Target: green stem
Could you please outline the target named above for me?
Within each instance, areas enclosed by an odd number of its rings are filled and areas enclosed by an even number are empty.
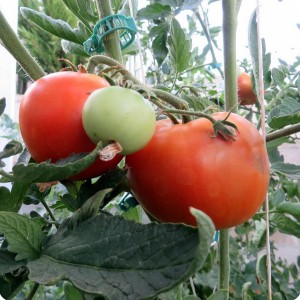
[[[212,43],[211,37],[206,25],[204,21],[201,17],[199,12],[195,12],[196,16],[201,25],[205,36],[207,40],[208,44],[211,54],[213,62],[213,64],[217,64],[217,60],[216,57]],[[224,78],[224,74],[221,68],[219,67],[217,67],[218,70],[222,78]]]
[[[176,72],[173,82],[172,86],[170,90],[170,92],[173,90],[176,84],[176,82],[179,74],[176,70]]]
[[[215,124],[217,122],[212,116],[202,112],[189,111],[185,110],[175,109],[165,109],[164,108],[163,113],[175,114],[186,115],[192,116],[196,116],[200,118],[205,118],[209,120],[212,124]]]
[[[266,135],[266,142],[269,142],[276,139],[293,134],[300,132],[300,124],[296,124],[289,127],[278,130],[273,132]]]
[[[236,21],[235,0],[222,0],[223,6],[223,29],[224,59],[225,81],[225,106],[227,111],[233,109],[234,112],[237,112],[237,89],[236,80],[237,76],[236,71]]]
[[[123,61],[121,49],[119,36],[116,30],[107,36],[108,37],[104,40],[104,44],[105,50],[107,55],[118,61],[121,64],[123,64]],[[109,0],[96,0],[96,5],[100,19],[102,19],[106,17],[114,14],[113,10],[111,6],[111,1]]]
[[[41,202],[44,207],[49,214],[50,217],[54,223],[54,224],[56,228],[60,227],[58,225],[58,223],[55,217],[50,208],[44,199],[41,199]]]
[[[227,111],[230,110],[237,112],[237,106],[236,63],[236,1],[234,0],[222,0],[223,14],[223,37],[224,59],[225,81],[225,107]],[[229,299],[229,290],[230,268],[229,243],[229,229],[224,229],[220,231],[219,252],[219,289],[223,289],[227,290],[227,299]]]
[[[89,59],[87,66],[87,70],[89,73],[93,73],[96,67],[101,64],[104,64],[111,67],[118,67],[125,80],[131,81],[132,83],[136,85],[136,88],[140,87],[142,89],[148,90],[154,94],[159,98],[176,108],[181,109],[188,109],[187,102],[176,96],[168,92],[158,89],[150,88],[146,85],[140,81],[117,61],[109,57],[102,55],[95,55]],[[184,121],[185,122],[191,121],[187,117]]]
[[[218,250],[219,254],[219,289],[224,289],[228,291],[229,291],[229,287],[230,267],[229,244],[229,231],[228,229],[224,229],[220,231],[219,242],[219,246]],[[227,300],[229,297],[229,292],[227,295]]]
[[[38,284],[40,283],[34,283],[33,287],[30,292],[30,293],[26,299],[27,300],[32,300],[36,293],[40,285]]]
[[[42,68],[39,65],[23,45],[18,37],[5,18],[0,10],[0,40],[9,53],[12,55],[28,75],[34,80],[36,80],[46,75]]]

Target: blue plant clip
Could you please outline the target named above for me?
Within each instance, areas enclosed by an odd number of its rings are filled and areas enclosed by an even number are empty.
[[[118,30],[119,32],[119,36],[121,49],[125,49],[127,47],[133,42],[135,38],[135,34],[137,33],[137,28],[133,18],[131,17],[127,17],[123,15],[119,14],[115,14],[102,19],[95,26],[93,30],[93,34],[88,40],[83,43],[85,51],[90,55],[94,53],[101,53],[105,51],[104,44],[104,39],[111,33]]]

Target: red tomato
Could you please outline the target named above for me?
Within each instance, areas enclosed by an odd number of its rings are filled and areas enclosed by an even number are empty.
[[[250,75],[244,72],[245,73],[241,73],[238,77],[237,83],[238,85],[238,98],[241,105],[252,105],[256,103],[257,99],[257,97],[253,90],[251,79]]]
[[[19,116],[20,130],[26,146],[33,159],[38,162],[41,162],[49,159],[53,162],[63,158],[67,157],[73,153],[83,153],[90,152],[95,148],[95,144],[90,140],[83,129],[82,120],[82,109],[84,104],[90,93],[97,89],[109,86],[109,83],[104,79],[98,76],[91,74],[75,72],[58,72],[46,76],[33,83],[23,96],[20,107]],[[102,174],[106,171],[115,167],[122,158],[119,156],[112,160],[105,162],[98,160],[90,167],[72,179],[76,180],[92,178]]]
[[[213,138],[213,130],[211,122],[203,118],[184,124],[173,125],[170,120],[162,120],[157,122],[157,129],[151,141],[141,150],[127,157],[126,162],[128,170],[128,181],[134,195],[147,212],[157,219],[163,222],[185,223],[191,225],[196,225],[195,220],[188,208],[193,207],[203,211],[212,219],[217,229],[228,228],[245,222],[255,214],[263,202],[267,191],[269,179],[269,162],[263,139],[254,126],[244,118],[235,114],[231,114],[228,120],[236,124],[239,130],[236,137],[236,141],[226,141],[219,137]],[[224,119],[227,114],[223,112],[212,114],[215,119]]]

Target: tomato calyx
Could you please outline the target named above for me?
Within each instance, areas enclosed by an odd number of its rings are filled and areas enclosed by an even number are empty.
[[[218,136],[225,140],[226,141],[235,141],[236,139],[236,132],[239,132],[237,127],[234,123],[230,122],[225,119],[226,120],[221,120],[215,121],[215,123],[213,125],[214,134],[211,136],[214,138]]]
[[[99,152],[99,156],[100,160],[104,161],[108,161],[112,160],[115,156],[123,151],[123,150],[122,146],[118,143],[116,142],[112,142],[114,143],[111,143],[105,147],[100,151]]]
[[[213,130],[214,132],[212,136],[214,138],[219,136],[220,137],[226,141],[235,141],[236,133],[237,132],[239,132],[237,126],[233,123],[227,120],[231,113],[232,112],[229,112],[224,120],[217,120],[215,119],[211,116],[205,113],[201,112],[191,111],[172,109],[166,109],[161,112],[167,115],[169,114],[173,114],[190,115],[208,119],[213,125]]]

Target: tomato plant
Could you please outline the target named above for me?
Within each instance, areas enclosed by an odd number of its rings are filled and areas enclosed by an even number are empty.
[[[252,105],[256,103],[257,101],[257,97],[253,90],[253,88],[250,75],[244,72],[242,72],[238,77],[237,83],[238,87],[238,98],[241,105]]]
[[[145,148],[127,157],[126,162],[128,170],[128,179],[133,193],[146,211],[159,220],[165,222],[185,223],[191,225],[196,225],[194,218],[189,211],[190,206],[199,209],[210,216],[218,229],[228,228],[245,222],[255,214],[261,205],[265,197],[269,180],[269,163],[263,140],[256,128],[248,121],[242,117],[232,113],[228,120],[237,125],[239,131],[235,141],[228,142],[219,137],[212,137],[213,131],[211,122],[206,119],[197,119],[185,124],[172,124],[170,120],[164,120],[158,121],[155,135]],[[212,114],[214,118],[220,120],[226,118],[226,112]]]
[[[83,129],[82,120],[82,109],[84,104],[90,93],[97,89],[109,86],[108,82],[104,79],[95,75],[76,72],[59,72],[57,73],[49,74],[34,82],[26,92],[23,97],[21,102],[19,114],[20,130],[26,146],[33,159],[38,162],[42,162],[50,159],[54,162],[62,158],[65,158],[74,153],[84,153],[92,151],[96,146],[88,137]],[[90,167],[78,175],[73,179],[85,179],[95,177],[116,166],[122,157],[118,156],[111,161],[105,162],[98,160]]]
[[[122,148],[122,154],[130,154],[139,150],[148,143],[155,131],[156,120],[154,111],[150,104],[137,92],[133,90],[117,86],[112,86],[94,91],[88,98],[83,107],[83,115],[82,119],[84,128],[90,139],[97,143],[101,140],[107,144],[111,141],[119,143]]]

